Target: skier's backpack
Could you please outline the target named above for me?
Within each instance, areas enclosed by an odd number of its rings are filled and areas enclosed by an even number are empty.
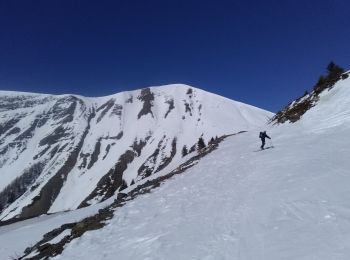
[[[263,133],[261,131],[259,134],[259,138],[262,138],[263,137]]]

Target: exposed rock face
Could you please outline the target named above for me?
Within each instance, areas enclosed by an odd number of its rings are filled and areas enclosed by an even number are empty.
[[[141,90],[141,95],[137,98],[143,102],[143,106],[141,110],[138,115],[138,119],[139,119],[144,115],[151,114],[153,118],[153,113],[151,109],[153,105],[154,97],[154,95],[149,88],[147,88]]]
[[[265,122],[268,112],[183,85],[174,85],[158,88],[149,88],[98,98],[87,98],[79,96],[65,95],[60,96],[22,93],[0,91],[0,176],[2,180],[0,184],[0,220],[5,221],[14,218],[26,218],[42,214],[73,209],[100,202],[116,194],[120,191],[155,173],[162,171],[170,171],[177,167],[182,158],[181,149],[184,145],[193,148],[201,135],[207,142],[213,137],[249,129]],[[238,110],[244,108],[244,113],[226,113]]]

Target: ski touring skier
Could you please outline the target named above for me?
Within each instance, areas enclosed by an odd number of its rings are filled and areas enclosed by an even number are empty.
[[[265,138],[271,139],[266,133],[266,131],[261,132],[259,134],[259,138],[260,138],[262,142],[261,149],[264,150],[265,142]]]

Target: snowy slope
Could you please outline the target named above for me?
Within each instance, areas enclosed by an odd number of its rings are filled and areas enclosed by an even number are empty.
[[[348,161],[349,142],[339,142],[328,139],[331,134],[320,134],[321,142],[312,134],[301,136],[289,132],[288,138],[278,138],[274,142],[277,147],[261,152],[254,152],[257,148],[256,133],[248,133],[238,138],[232,137],[216,152],[210,155],[188,173],[168,182],[149,195],[143,196],[117,211],[108,226],[100,230],[87,233],[67,246],[62,255],[54,259],[133,259],[244,259],[248,260],[313,259],[350,259],[350,199],[349,186],[350,178],[348,171],[350,165]],[[329,160],[330,156],[339,149],[348,152]],[[282,132],[272,131],[274,137]],[[298,139],[294,144],[291,138]],[[323,147],[332,147],[325,151]],[[315,154],[314,149],[321,151]],[[347,130],[341,134],[349,134]]]
[[[251,131],[230,137],[220,145],[219,149],[206,156],[195,166],[183,174],[172,178],[150,193],[139,197],[115,211],[114,216],[104,228],[86,233],[66,246],[62,254],[53,259],[218,259],[257,259],[261,260],[300,259],[350,259],[350,197],[349,186],[350,180],[348,156],[350,152],[350,80],[346,79],[337,83],[335,87],[322,93],[317,104],[304,114],[300,120],[293,124],[289,123],[265,127],[273,140],[274,148],[259,152],[258,130]],[[9,248],[8,237],[14,236],[19,229],[11,226],[0,228],[0,243]],[[28,225],[20,223],[22,240],[28,238],[35,227],[42,224],[37,220]],[[4,250],[4,256],[10,255],[11,250]]]
[[[302,119],[294,124],[271,127],[268,131],[273,138],[274,148],[257,152],[258,148],[257,131],[231,137],[216,151],[206,157],[186,174],[179,176],[165,184],[151,194],[143,196],[117,211],[108,226],[100,230],[87,233],[80,239],[73,241],[57,259],[113,259],[117,256],[122,259],[292,259],[350,259],[350,194],[349,190],[350,176],[349,172],[350,164],[348,157],[350,153],[350,79],[338,83],[334,88],[321,94],[319,103],[304,115]]]
[[[52,230],[61,226],[61,225],[77,221],[89,216],[97,213],[99,209],[100,209],[111,203],[111,199],[104,201],[104,202],[80,209],[67,212],[62,212],[49,215],[44,215],[39,217],[21,221],[11,225],[0,227],[0,240],[2,244],[0,248],[0,259],[12,259],[20,256],[27,247],[32,245],[41,240],[44,234]]]
[[[72,95],[64,95],[58,96],[0,91],[0,173],[2,180],[0,184],[0,220],[6,220],[16,217],[29,217],[83,207],[106,200],[117,192],[149,176],[161,171],[169,171],[177,167],[182,159],[181,150],[186,145],[189,150],[196,145],[198,138],[202,136],[207,144],[212,137],[253,129],[267,121],[272,114],[266,111],[221,97],[186,85],[170,85],[120,93],[102,98],[89,98]]]

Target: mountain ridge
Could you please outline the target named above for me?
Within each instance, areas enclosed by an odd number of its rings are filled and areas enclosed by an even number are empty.
[[[76,95],[52,95],[44,94],[0,92],[1,106],[0,135],[5,141],[0,146],[0,169],[2,169],[4,181],[1,187],[2,191],[0,195],[1,219],[6,220],[16,217],[24,218],[82,207],[103,201],[122,189],[157,172],[176,168],[182,159],[181,150],[186,145],[190,152],[195,152],[198,138],[203,137],[206,143],[217,136],[254,128],[267,120],[272,114],[263,110],[185,85],[168,85],[164,87],[152,87],[134,91],[128,91],[98,98],[84,97]]]

